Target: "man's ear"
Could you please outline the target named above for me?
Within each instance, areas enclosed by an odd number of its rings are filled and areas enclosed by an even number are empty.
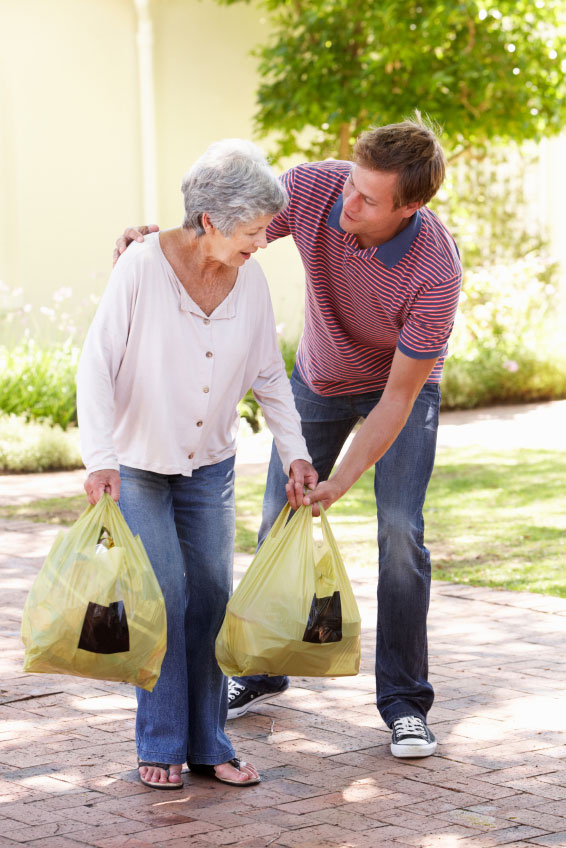
[[[410,218],[417,210],[423,206],[423,202],[417,201],[406,205],[402,208],[403,218]]]

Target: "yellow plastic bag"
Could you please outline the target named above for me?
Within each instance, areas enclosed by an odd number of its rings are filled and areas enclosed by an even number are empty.
[[[344,565],[325,514],[321,508],[323,540],[320,546],[313,542],[312,511],[311,507],[300,507],[287,524],[290,508],[288,504],[281,513],[229,602],[224,620],[216,641],[216,657],[221,670],[228,676],[242,676],[260,674],[299,676],[338,676],[355,675],[359,672],[361,619]]]
[[[89,506],[68,532],[57,537],[27,597],[22,620],[22,637],[25,647],[24,672],[61,673],[90,678],[128,682],[151,692],[158,680],[166,647],[166,612],[162,593],[140,538],[134,538],[115,502],[105,493],[95,507]]]

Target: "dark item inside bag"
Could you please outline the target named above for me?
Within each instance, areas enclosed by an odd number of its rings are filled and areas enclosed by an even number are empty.
[[[307,624],[302,641],[319,644],[342,641],[342,616],[340,592],[336,590],[332,596],[322,597],[313,596],[312,602]]]
[[[83,623],[78,648],[87,651],[100,654],[111,654],[130,651],[129,631],[127,617],[123,601],[112,602],[107,606],[89,602]]]

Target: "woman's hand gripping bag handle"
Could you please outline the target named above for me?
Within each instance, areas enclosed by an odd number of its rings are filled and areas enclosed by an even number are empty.
[[[310,507],[301,507],[287,523],[290,509],[287,505],[280,515],[228,604],[225,619],[216,641],[216,657],[222,670],[229,675],[271,674],[297,676],[333,676],[354,675],[358,673],[360,660],[360,616],[346,572],[326,516],[322,515],[323,543],[321,550],[314,545],[312,511]]]
[[[24,672],[61,673],[90,678],[128,682],[151,692],[158,680],[166,647],[166,617],[164,599],[150,562],[139,537],[134,538],[116,503],[105,493],[95,506],[89,506],[69,531],[58,536],[27,597],[22,622],[22,637],[25,647]]]

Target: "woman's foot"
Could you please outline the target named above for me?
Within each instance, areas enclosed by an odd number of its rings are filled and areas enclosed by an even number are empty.
[[[217,765],[201,764],[189,762],[188,765],[189,770],[194,773],[214,778],[224,783],[234,785],[249,786],[259,783],[261,779],[255,767],[235,757],[228,761]]]
[[[240,761],[238,769],[232,764],[232,760],[224,763],[214,766],[216,777],[220,780],[228,780],[236,782],[247,782],[251,780],[259,780],[259,774],[254,766],[246,762]]]
[[[146,785],[156,788],[174,788],[182,786],[182,780],[181,773],[182,765],[173,764],[166,768],[165,764],[149,763],[145,764],[139,763],[138,768],[141,781]]]

